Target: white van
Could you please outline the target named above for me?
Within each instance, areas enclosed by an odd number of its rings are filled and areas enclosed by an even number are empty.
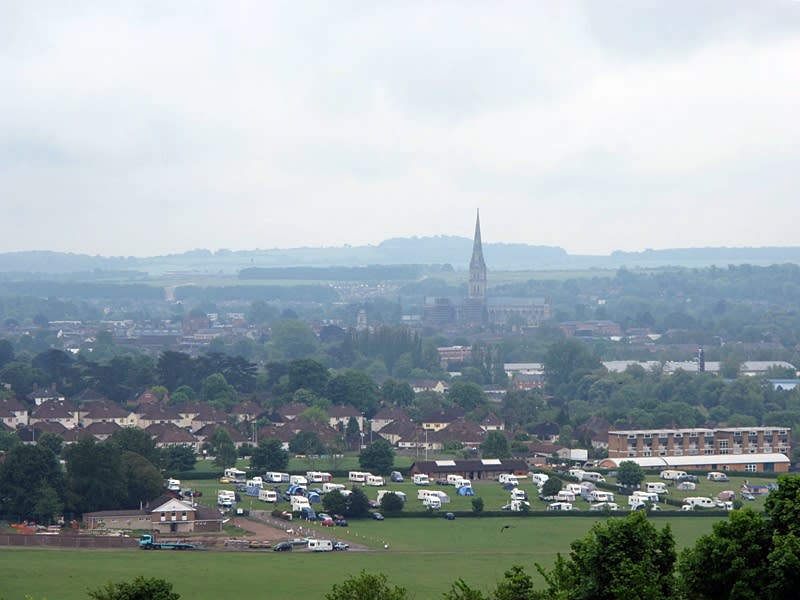
[[[429,476],[426,474],[414,474],[413,477],[413,483],[416,485],[429,485],[430,483]]]
[[[573,468],[569,470],[569,476],[580,480],[583,479],[583,474],[586,472],[582,469],[578,468]]]
[[[688,497],[684,499],[684,504],[690,505],[696,508],[703,508],[712,509],[716,507],[715,502],[711,498],[707,497]]]
[[[503,484],[507,484],[518,485],[519,481],[517,476],[513,474],[501,473],[498,478],[499,483]]]
[[[581,495],[584,490],[580,484],[568,483],[563,489],[577,496]]]
[[[225,508],[231,508],[235,500],[235,492],[231,490],[218,490],[217,502],[218,506]]]
[[[336,490],[340,491],[345,489],[345,485],[343,484],[328,482],[324,482],[322,488],[323,493],[327,493]]]
[[[366,484],[370,486],[377,486],[375,487],[385,486],[385,480],[382,476],[374,475],[369,474],[366,480]]]
[[[278,497],[277,493],[273,490],[268,490],[260,489],[259,492],[258,498],[260,501],[274,503],[278,502]]]
[[[429,508],[434,509],[440,509],[442,504],[441,500],[438,496],[432,495],[427,497],[423,500],[423,504]]]
[[[604,477],[601,473],[595,472],[587,472],[582,473],[580,479],[584,481],[599,482],[604,482],[606,481]]]
[[[570,511],[574,509],[572,503],[566,502],[555,502],[548,505],[547,508],[548,511]]]
[[[169,478],[167,482],[167,487],[166,485],[167,490],[172,491],[180,491],[181,487],[181,481],[177,479]]]
[[[667,488],[665,483],[661,482],[646,482],[646,492],[652,492],[658,494],[667,494],[668,492]]]
[[[350,471],[348,475],[349,481],[356,483],[365,483],[367,478],[371,473],[355,471]]]
[[[291,506],[293,512],[299,512],[303,508],[310,508],[310,504],[309,499],[303,496],[291,496]]]
[[[290,479],[289,473],[275,472],[265,472],[265,478],[267,482],[274,483],[288,483]]]
[[[523,490],[519,488],[514,488],[511,492],[510,496],[511,500],[527,500],[527,493]]]
[[[308,550],[314,552],[326,552],[333,551],[333,545],[331,540],[309,539],[307,546]]]
[[[659,475],[661,479],[670,480],[674,481],[686,477],[687,473],[685,471],[673,470],[662,470]]]

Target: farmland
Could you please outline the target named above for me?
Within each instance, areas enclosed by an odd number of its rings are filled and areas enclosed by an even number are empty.
[[[132,551],[67,551],[11,549],[0,550],[0,579],[3,583],[4,600],[22,600],[27,593],[37,599],[84,600],[86,590],[96,588],[108,581],[128,580],[138,575],[161,577],[171,581],[182,598],[205,599],[262,590],[274,597],[321,598],[333,584],[363,569],[387,573],[391,581],[406,586],[417,599],[437,597],[459,576],[474,585],[490,589],[510,565],[520,564],[532,571],[535,561],[550,567],[557,552],[568,552],[570,542],[584,535],[597,519],[589,517],[530,518],[420,519],[388,519],[384,522],[366,521],[353,522],[347,530],[337,528],[335,533],[352,540],[366,541],[373,546],[389,545],[389,550],[317,554],[258,552],[253,553],[211,552],[168,553]],[[653,517],[658,527],[670,522],[680,549],[711,529],[714,517],[673,518]]]

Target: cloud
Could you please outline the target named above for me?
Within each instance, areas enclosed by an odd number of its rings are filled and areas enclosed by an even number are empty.
[[[765,214],[793,214],[793,168],[800,156],[800,84],[795,71],[800,48],[800,3],[783,0],[768,2],[631,2],[610,3],[389,3],[134,3],[122,8],[98,2],[80,5],[10,2],[0,15],[0,70],[12,93],[0,95],[0,179],[7,224],[0,251],[40,248],[110,254],[154,254],[197,247],[236,248],[375,243],[392,236],[455,234],[469,236],[475,207],[482,207],[485,240],[546,243],[586,252],[694,245],[775,245],[797,243],[790,219],[781,219],[766,230],[750,227],[753,206]]]

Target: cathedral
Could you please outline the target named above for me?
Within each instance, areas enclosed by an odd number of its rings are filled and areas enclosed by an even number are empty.
[[[475,328],[488,325],[504,327],[514,326],[523,327],[535,327],[552,317],[551,305],[547,299],[539,297],[489,297],[487,289],[487,268],[483,253],[479,211],[476,217],[472,251],[469,267],[469,282],[467,298],[425,298],[424,320],[428,325],[445,328],[456,326]]]

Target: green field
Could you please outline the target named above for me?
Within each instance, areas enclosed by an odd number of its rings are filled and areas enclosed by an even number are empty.
[[[87,589],[99,587],[108,581],[128,580],[138,575],[161,577],[171,581],[184,599],[214,599],[230,595],[243,596],[259,590],[255,597],[290,598],[322,598],[333,584],[361,570],[385,572],[392,581],[408,588],[416,599],[436,598],[460,576],[472,585],[489,589],[501,578],[504,571],[513,564],[523,565],[532,572],[535,561],[550,567],[557,552],[567,553],[570,542],[584,535],[597,519],[585,517],[562,517],[558,518],[495,518],[446,520],[442,519],[398,519],[381,522],[367,521],[351,523],[348,538],[389,543],[389,550],[324,554],[288,553],[184,552],[101,551],[0,549],[0,584],[4,600],[22,600],[27,593],[37,599],[62,600],[85,599]],[[680,547],[686,546],[711,529],[715,517],[675,518],[655,517],[657,527],[669,521]],[[499,530],[505,524],[511,524],[510,529]],[[346,531],[337,529],[343,538]]]

